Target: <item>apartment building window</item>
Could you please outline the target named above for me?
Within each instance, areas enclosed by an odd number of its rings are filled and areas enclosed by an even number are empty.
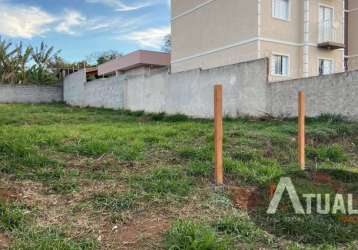
[[[325,59],[319,59],[319,75],[324,75],[333,74],[333,60]]]
[[[289,18],[289,10],[290,0],[272,0],[272,13],[273,17],[285,20],[288,20]]]
[[[320,6],[319,17],[319,40],[322,42],[327,41],[331,41],[329,40],[333,39],[333,17],[334,13],[333,8],[325,6]]]
[[[273,55],[272,58],[272,75],[281,76],[288,76],[289,72],[289,57],[284,55]]]

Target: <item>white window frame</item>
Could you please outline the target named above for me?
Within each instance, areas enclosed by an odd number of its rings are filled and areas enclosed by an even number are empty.
[[[321,7],[328,8],[332,9],[332,29],[334,28],[335,20],[336,17],[335,6],[330,5],[322,3],[319,3],[318,14],[318,40],[320,40],[321,32],[322,32],[321,30],[320,15]],[[342,28],[341,26],[340,28]]]
[[[291,1],[293,0],[288,0],[288,8],[287,19],[280,17],[279,17],[275,15],[275,11],[276,1],[278,0],[272,0],[272,17],[279,20],[283,21],[287,21],[287,22],[291,20]]]
[[[285,54],[281,53],[272,52],[271,58],[271,74],[272,76],[283,77],[289,77],[291,73],[290,66],[291,63],[290,56],[289,54]],[[273,69],[274,59],[275,56],[287,57],[288,60],[287,65],[288,63],[287,68],[287,74],[278,74],[274,73],[277,71],[273,70],[272,69]]]
[[[318,58],[318,75],[320,76],[328,75],[336,73],[335,72],[335,60],[331,58]],[[331,69],[331,73],[327,74],[323,74],[321,75],[320,72],[319,67],[320,69],[320,61],[322,60],[329,61],[333,64],[330,65],[332,65]]]

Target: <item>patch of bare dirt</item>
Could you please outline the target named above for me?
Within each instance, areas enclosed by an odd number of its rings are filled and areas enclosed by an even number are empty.
[[[335,180],[328,174],[320,172],[312,172],[311,175],[312,180],[314,183],[321,184],[326,184],[330,186],[338,193],[343,193],[344,191],[344,185],[341,183]]]
[[[245,187],[231,186],[227,188],[227,189],[236,207],[238,207],[242,209],[250,209],[248,210],[254,209],[263,204],[263,196],[261,191],[256,187]]]
[[[16,192],[14,190],[10,190],[6,188],[1,188],[0,186],[0,200],[3,201],[7,202],[16,200],[17,196]]]
[[[0,250],[4,250],[8,248],[9,244],[9,238],[4,234],[0,232]]]
[[[20,201],[30,208],[36,208],[35,220],[35,224],[41,227],[45,227],[53,225],[68,226],[68,233],[74,237],[80,237],[86,235],[97,238],[101,243],[101,248],[110,249],[153,249],[152,246],[161,242],[162,235],[167,229],[170,223],[168,218],[155,212],[139,212],[139,214],[131,214],[126,220],[121,222],[116,226],[110,221],[111,214],[103,212],[99,214],[94,213],[91,206],[86,204],[86,200],[90,199],[93,194],[103,192],[109,193],[114,192],[122,192],[126,191],[126,187],[117,181],[84,181],[80,183],[80,191],[72,194],[66,195],[49,194],[47,186],[37,182],[29,181],[15,181],[5,178],[1,183],[0,195],[4,199],[12,199]],[[0,250],[7,247],[8,239],[6,235],[0,234]]]
[[[0,200],[7,202],[13,201],[17,199],[18,192],[17,191],[16,187],[13,185],[12,185],[5,177],[0,179]]]
[[[101,232],[101,236],[99,238],[103,244],[104,247],[114,249],[153,249],[153,245],[159,246],[157,244],[161,242],[163,235],[168,229],[170,225],[170,220],[166,217],[162,215],[154,214],[140,214],[124,225],[120,226],[113,226]]]
[[[62,156],[62,159],[65,159],[67,169],[76,169],[82,172],[86,172],[90,171],[94,172],[99,171],[106,171],[110,175],[114,176],[124,172],[129,171],[133,172],[134,171],[138,172],[143,171],[148,171],[149,165],[141,162],[131,161],[122,161],[117,158],[114,154],[105,154],[97,158],[83,157],[84,156],[75,157],[66,155]]]
[[[70,168],[83,169],[99,170],[109,166],[115,166],[119,164],[119,162],[117,158],[112,154],[105,154],[97,158],[79,157],[70,157],[66,156],[64,157],[66,161],[66,166]]]

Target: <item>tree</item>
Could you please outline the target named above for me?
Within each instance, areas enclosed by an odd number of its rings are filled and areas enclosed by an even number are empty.
[[[41,43],[40,47],[34,48],[31,46],[25,46],[20,42],[19,44],[15,45],[8,41],[4,40],[0,36],[0,83],[6,83],[21,84],[28,83],[49,84],[55,82],[59,79],[54,71],[51,70],[51,66],[56,59],[60,51],[54,52],[54,48],[47,45],[43,42]]]
[[[32,51],[32,58],[38,67],[44,68],[48,68],[50,66],[53,59],[56,58],[61,51],[59,50],[55,52],[54,51],[54,47],[46,45],[44,42],[41,42],[41,43],[40,47],[35,47]]]
[[[88,61],[75,62],[69,63],[71,62],[66,62],[61,56],[57,55],[51,60],[51,61],[49,65],[49,70],[60,79],[63,77],[63,70],[67,71],[68,70],[76,69],[80,69],[92,67],[94,66],[86,62]]]
[[[171,36],[169,33],[166,37],[165,35],[164,41],[164,45],[163,45],[161,50],[164,52],[169,53],[171,52]]]
[[[32,50],[33,50],[32,47],[28,46],[29,47],[24,48],[22,43],[21,42],[17,48],[17,56],[19,69],[18,76],[19,79],[18,80],[19,83],[26,83],[27,77],[26,79],[27,71],[27,65],[31,58]]]
[[[87,61],[94,63],[98,65],[102,64],[114,59],[123,55],[123,54],[117,51],[113,50],[111,50],[107,51],[94,53],[87,57]]]

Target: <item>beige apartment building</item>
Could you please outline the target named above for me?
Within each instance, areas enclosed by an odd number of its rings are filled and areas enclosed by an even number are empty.
[[[347,25],[346,30],[346,42],[347,46],[346,50],[347,68],[349,70],[358,69],[358,0],[346,0]]]
[[[271,80],[280,80],[290,78],[298,78],[344,71],[345,54],[344,50],[345,12],[345,0],[172,0],[172,49],[171,66],[172,72],[177,72],[199,68],[206,69],[266,57],[270,59]],[[353,0],[356,6],[358,0]]]

